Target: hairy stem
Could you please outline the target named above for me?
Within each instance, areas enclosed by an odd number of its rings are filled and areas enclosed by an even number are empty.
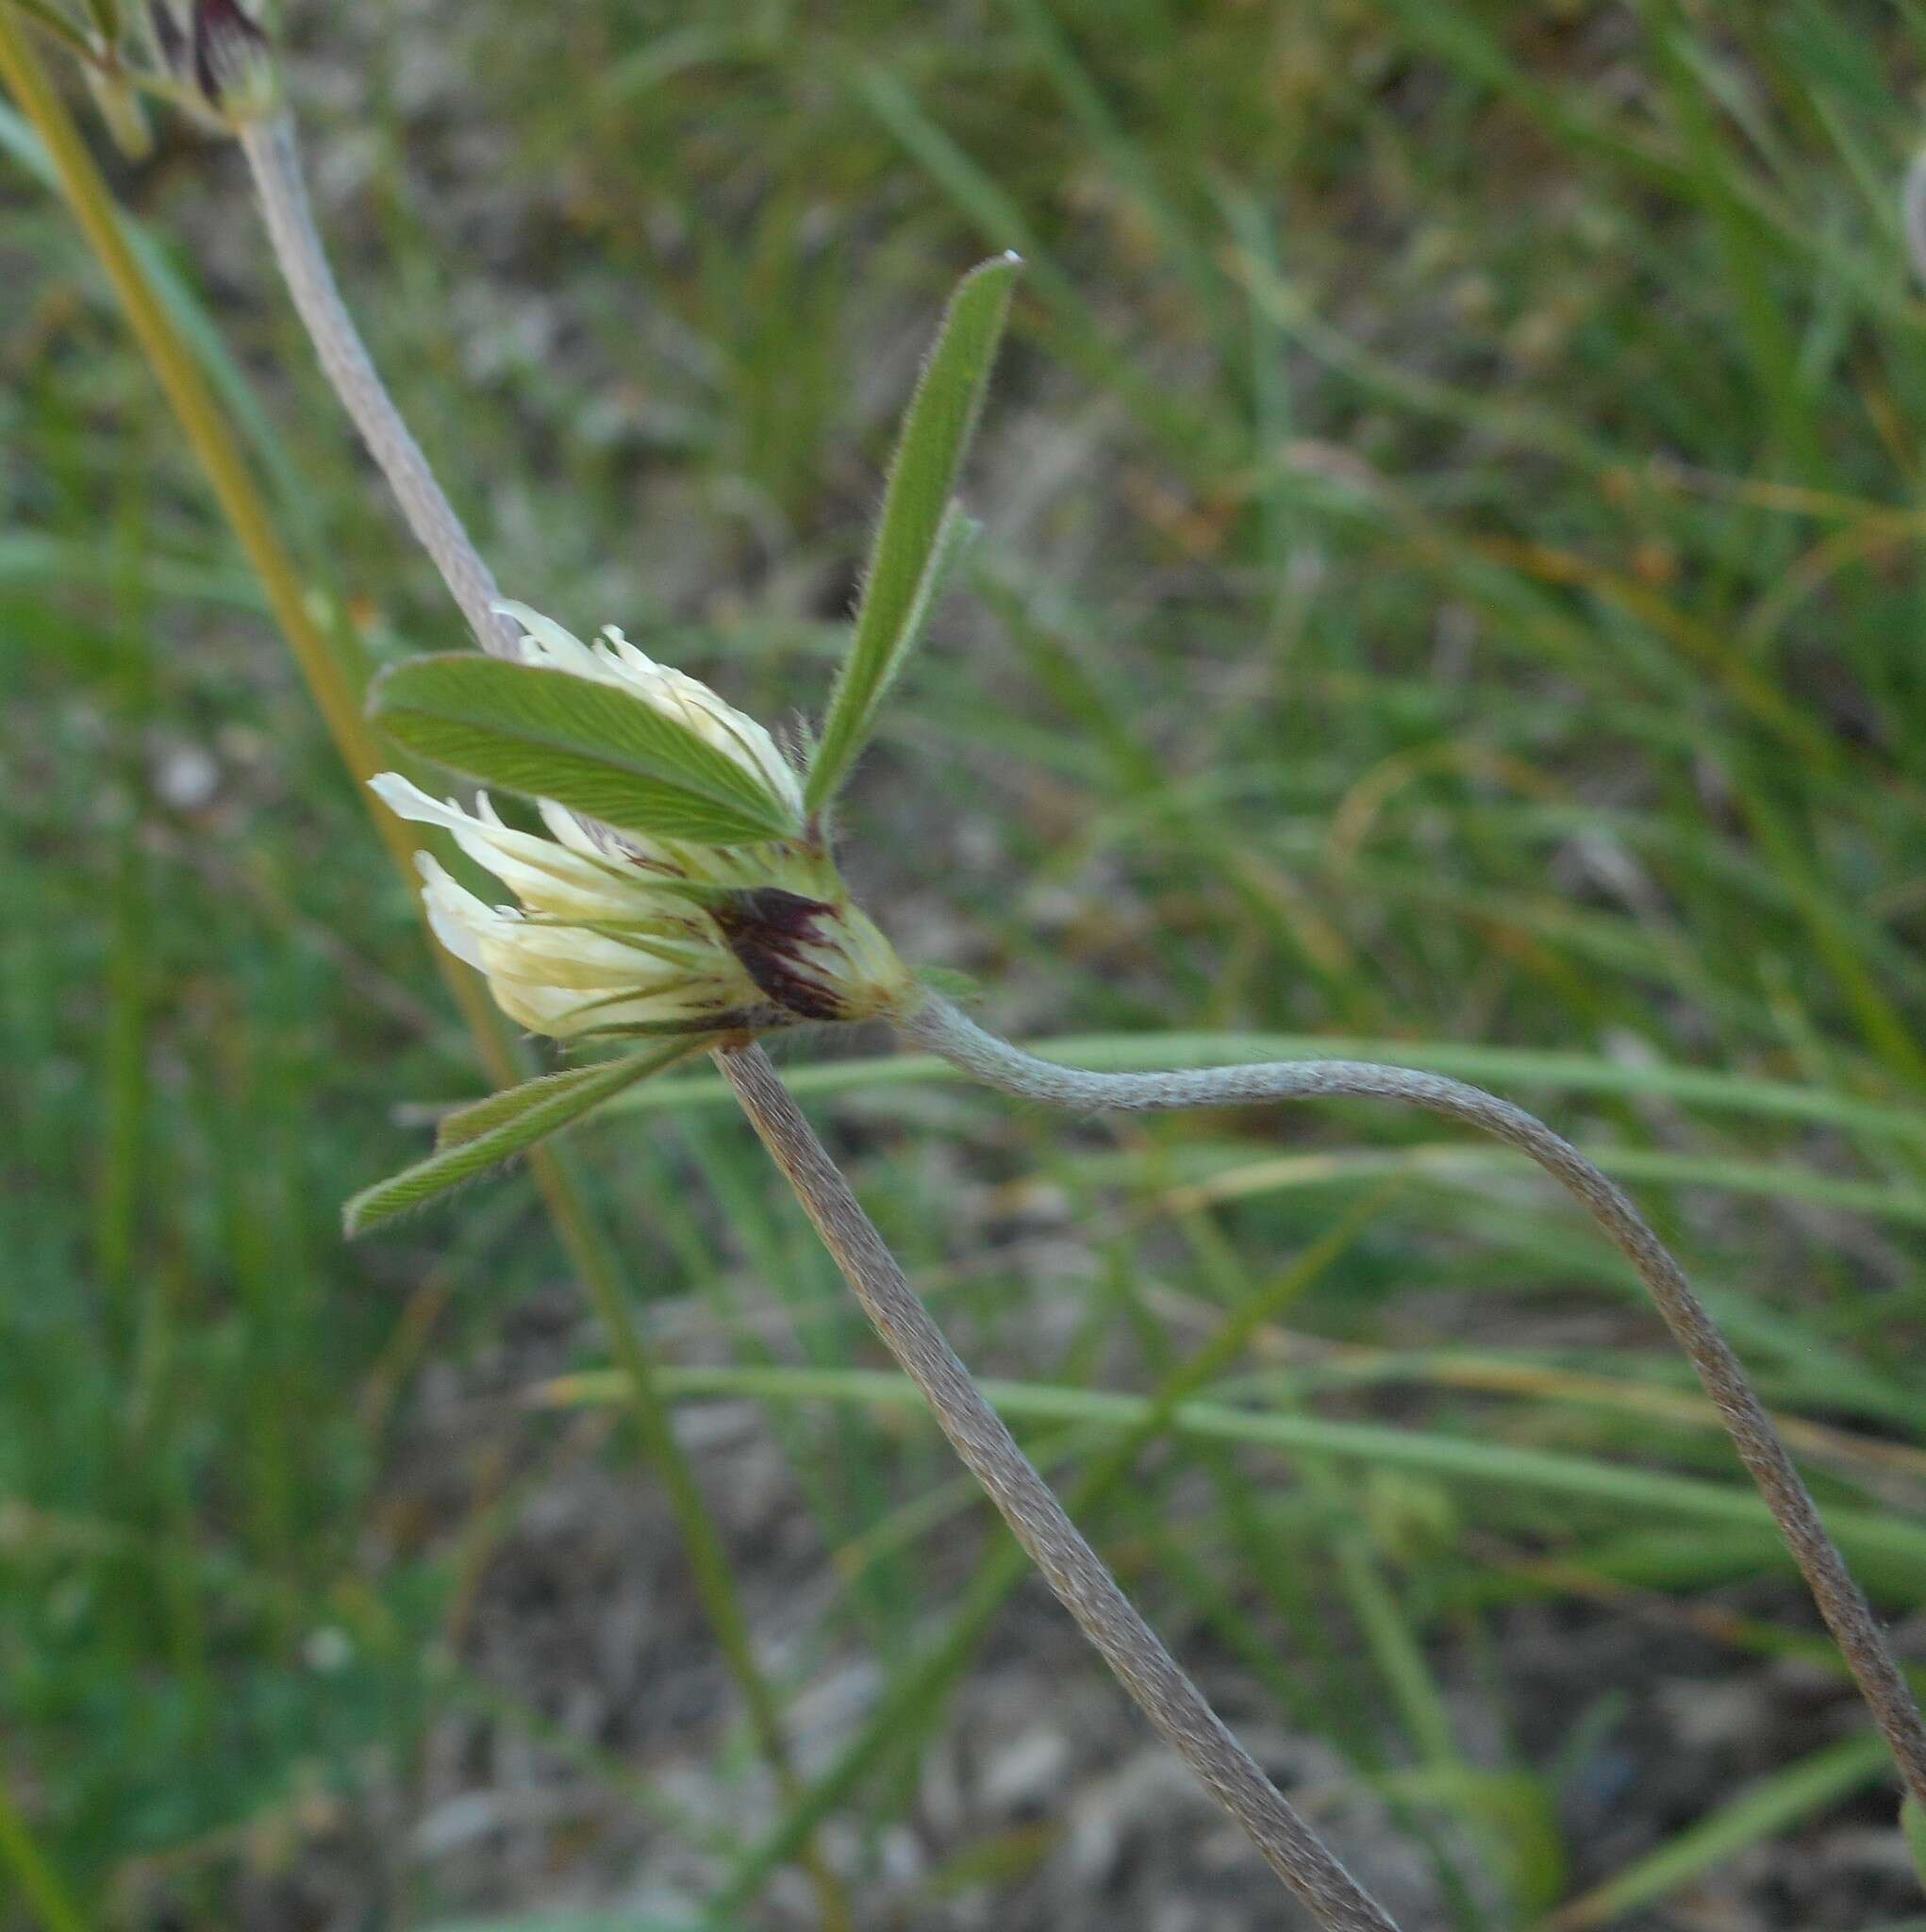
[[[246,129],[241,137],[277,263],[324,370],[401,505],[411,530],[430,557],[485,650],[514,658],[521,649],[515,627],[492,610],[500,595],[493,575],[467,534],[383,383],[333,277],[312,213],[290,116]],[[765,1759],[787,1801],[800,1790],[777,1700],[756,1658],[746,1612],[721,1537],[688,1457],[679,1442],[650,1356],[605,1244],[572,1188],[565,1191],[554,1149],[539,1149],[532,1158],[545,1189],[566,1193],[557,1220],[630,1391],[632,1421],[644,1456],[663,1480],[698,1596]],[[854,1918],[842,1887],[811,1842],[796,1854],[816,1890],[824,1927],[848,1928]],[[486,993],[437,946],[435,951],[461,990],[494,1018]],[[520,1076],[490,1068],[503,1085]]]
[[[963,1673],[1009,1596],[1030,1571],[1026,1552],[1012,1541],[988,1552],[950,1623],[890,1685],[838,1757],[815,1777],[804,1804],[746,1853],[728,1885],[713,1903],[718,1919],[727,1922],[753,1905],[767,1878],[812,1820],[835,1808],[887,1755],[912,1753],[932,1719],[943,1690]],[[1172,1428],[1181,1405],[1212,1382],[1241,1356],[1256,1332],[1349,1245],[1377,1208],[1372,1201],[1337,1224],[1266,1288],[1234,1309],[1197,1350],[1164,1376],[1142,1413],[1108,1448],[1087,1465],[1072,1491],[1069,1509],[1077,1518],[1104,1505],[1127,1480],[1140,1455]]]
[[[431,558],[483,649],[512,659],[520,655],[520,634],[512,623],[493,610],[500,594],[492,575],[479,555],[379,376],[340,292],[312,215],[291,118],[283,115],[247,127],[240,137],[277,261],[324,373],[396,496],[414,536]]]
[[[1165,1073],[1106,1074],[1071,1068],[1037,1058],[979,1027],[951,1003],[935,994],[901,1023],[908,1034],[978,1080],[1021,1098],[1077,1110],[1157,1110],[1348,1097],[1392,1100],[1466,1123],[1523,1153],[1573,1193],[1635,1268],[1721,1416],[1733,1443],[1769,1508],[1893,1755],[1902,1784],[1917,1804],[1926,1807],[1926,1725],[1876,1619],[1822,1522],[1810,1494],[1738,1360],[1670,1255],[1625,1194],[1580,1152],[1526,1111],[1474,1087],[1437,1075],[1364,1062],[1306,1060]]]
[[[1279,1876],[1329,1932],[1389,1932],[1393,1923],[1345,1870],[1233,1736],[1155,1636],[1076,1527],[957,1357],[759,1046],[714,1056],[761,1141],[789,1181],[883,1341],[925,1397],[943,1431],[1058,1597],[1157,1730],[1212,1794],[1242,1825]]]

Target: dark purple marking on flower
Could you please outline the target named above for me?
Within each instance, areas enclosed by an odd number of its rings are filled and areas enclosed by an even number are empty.
[[[267,34],[237,0],[195,0],[193,10],[193,78],[203,96],[212,108],[221,108],[224,90],[266,54],[269,44]]]
[[[822,922],[835,915],[834,906],[772,886],[735,892],[708,909],[730,949],[756,987],[789,1014],[810,1020],[840,1019],[843,1000],[833,986],[824,982],[813,964],[811,954],[827,943]]]

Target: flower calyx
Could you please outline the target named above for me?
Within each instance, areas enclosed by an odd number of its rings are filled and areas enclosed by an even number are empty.
[[[224,131],[235,133],[277,112],[281,99],[280,71],[274,39],[255,0],[148,0],[147,20],[156,60],[179,98]]]
[[[795,775],[767,730],[691,677],[655,663],[615,630],[590,647],[521,605],[505,608],[525,629],[523,673],[559,674],[622,693],[613,712],[602,699],[589,724],[606,737],[572,741],[573,748],[656,760],[648,770],[694,784],[748,786],[776,831],[722,843],[620,824],[542,794],[539,779],[512,780],[534,801],[543,833],[507,824],[484,791],[472,808],[432,796],[395,773],[372,780],[376,794],[400,817],[446,828],[465,855],[508,888],[517,903],[491,905],[459,883],[430,855],[420,857],[425,912],[443,947],[485,974],[498,1005],[523,1026],[560,1039],[672,1035],[739,1039],[805,1023],[853,1023],[897,1009],[915,983],[884,935],[853,901],[801,803]],[[501,740],[522,756],[537,726],[495,711]],[[472,697],[473,679],[444,677],[429,702],[458,708]],[[638,795],[670,825],[692,823],[660,787]],[[554,706],[554,685],[534,693],[557,731],[576,714]],[[471,776],[490,758],[475,751],[470,712]],[[417,711],[415,745],[442,742],[423,729]]]

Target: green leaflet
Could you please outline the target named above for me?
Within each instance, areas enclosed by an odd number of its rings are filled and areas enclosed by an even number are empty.
[[[370,697],[370,712],[404,748],[481,782],[530,797],[546,798],[631,832],[707,844],[732,844],[791,837],[798,829],[787,806],[752,770],[704,740],[693,729],[620,687],[554,669],[505,662],[473,654],[423,657],[392,667],[376,679]]]
[[[924,562],[895,632],[881,642],[879,658],[867,682],[867,693],[850,727],[843,768],[833,783],[825,779],[822,804],[826,802],[872,733],[884,701],[898,674],[921,639],[929,620],[955,570],[981,532],[981,525],[953,498],[940,518]],[[832,701],[832,715],[825,729],[833,727],[861,641],[860,631]],[[811,780],[822,757],[821,752],[811,765]]]
[[[1021,263],[1012,253],[984,262],[965,276],[953,296],[905,416],[892,464],[850,650],[838,679],[805,785],[805,803],[812,812],[826,804],[842,783],[871,733],[881,700],[913,646],[969,525],[951,502],[955,480],[976,424]]]
[[[624,1089],[694,1051],[702,1042],[684,1040],[663,1048],[539,1077],[449,1113],[440,1123],[434,1155],[355,1195],[343,1208],[343,1229],[351,1239],[393,1217],[414,1209],[443,1191],[479,1174],[574,1121]]]

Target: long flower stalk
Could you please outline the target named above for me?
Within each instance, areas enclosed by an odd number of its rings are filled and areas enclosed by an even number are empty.
[[[1718,1409],[1736,1451],[1770,1510],[1823,1618],[1888,1743],[1904,1790],[1916,1805],[1926,1809],[1926,1724],[1884,1637],[1746,1373],[1669,1253],[1622,1191],[1571,1145],[1525,1110],[1472,1086],[1434,1074],[1364,1062],[1305,1060],[1160,1073],[1100,1073],[1042,1060],[987,1031],[938,994],[900,1023],[909,1035],[979,1081],[1026,1100],[1084,1112],[1101,1109],[1148,1111],[1351,1097],[1391,1100],[1469,1124],[1526,1155],[1577,1198],[1635,1271]]]
[[[1283,1798],[1151,1631],[1020,1449],[943,1338],[759,1047],[714,1055],[757,1135],[783,1171],[883,1340],[929,1400],[941,1426],[1054,1591],[1154,1724],[1251,1837],[1276,1872],[1328,1932],[1397,1932],[1394,1924]],[[369,357],[332,276],[309,208],[291,125],[279,117],[243,129],[241,136],[278,260],[319,359],[485,649],[508,657],[520,644],[478,621],[497,622],[494,580],[434,478]]]
[[[761,1141],[786,1177],[882,1340],[924,1397],[958,1456],[990,1498],[1052,1589],[1156,1729],[1219,1803],[1238,1821],[1276,1874],[1324,1926],[1348,1932],[1387,1932],[1394,1923],[1334,1857],[1217,1716],[1086,1541],[955,1353],[762,1050],[753,1047],[714,1057]]]
[[[520,629],[495,609],[502,593],[386,389],[340,293],[313,218],[291,116],[279,114],[243,126],[239,135],[278,266],[325,375],[389,483],[415,538],[430,557],[483,650],[510,659],[520,655]]]
[[[5,4],[0,4],[0,76],[42,142],[74,214],[254,572],[336,747],[359,789],[390,761],[374,740],[357,691],[311,614],[301,573],[282,541],[223,411],[126,240],[109,191],[25,35]],[[530,1155],[531,1172],[571,1266],[586,1287],[629,1388],[633,1424],[643,1454],[662,1478],[704,1608],[762,1750],[786,1794],[798,1788],[776,1699],[760,1668],[726,1551],[656,1381],[653,1365],[610,1257],[561,1152],[540,1147]],[[433,956],[470,1029],[486,1073],[497,1086],[512,1085],[525,1074],[506,1026],[480,982],[431,941]],[[377,834],[411,885],[423,842],[407,823],[374,805],[365,789]],[[817,1884],[826,1925],[847,1926],[849,1907],[816,1853],[805,1845],[798,1857]]]

